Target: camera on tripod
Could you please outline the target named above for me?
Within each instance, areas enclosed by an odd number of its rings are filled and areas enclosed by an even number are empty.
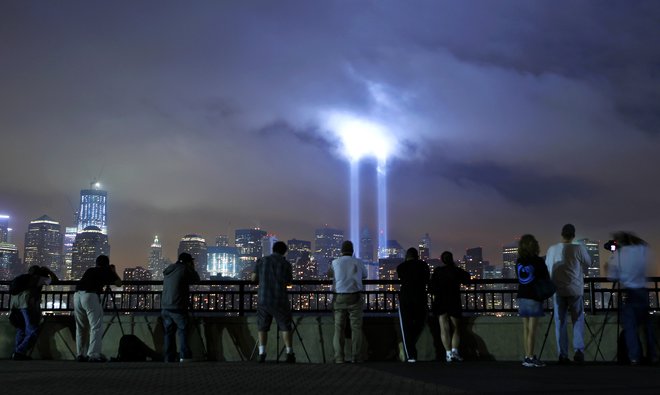
[[[612,252],[615,252],[618,247],[618,244],[616,240],[613,239],[608,241],[604,244],[604,248]]]

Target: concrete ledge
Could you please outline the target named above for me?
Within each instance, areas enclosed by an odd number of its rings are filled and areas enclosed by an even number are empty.
[[[188,335],[195,359],[218,361],[243,361],[250,358],[256,343],[256,317],[231,317],[209,316],[196,318],[196,327]],[[517,317],[478,316],[463,319],[461,351],[466,360],[518,361],[523,356],[522,331],[522,321]],[[109,357],[116,356],[122,332],[136,335],[157,353],[162,355],[163,333],[162,321],[158,315],[143,315],[133,314],[121,315],[121,327],[116,317],[105,314],[103,352]],[[367,317],[364,323],[365,340],[363,350],[365,360],[376,361],[392,361],[403,358],[399,324],[396,316]],[[72,316],[45,316],[41,333],[32,354],[34,359],[70,360],[75,358],[75,323]],[[332,343],[334,329],[332,315],[300,315],[294,317],[299,333],[312,363],[327,363],[334,361]],[[616,360],[617,342],[616,315],[609,315],[607,324],[603,325],[605,316],[587,316],[586,345],[585,356],[587,360],[612,361]],[[429,361],[439,359],[445,355],[440,339],[438,323],[434,318],[430,318],[418,342],[419,361]],[[15,330],[9,323],[7,317],[0,318],[0,356],[5,359],[10,356],[13,349]],[[556,360],[554,324],[550,329],[542,356],[546,360]],[[540,352],[550,317],[546,316],[539,322],[536,352]],[[276,327],[274,323],[269,334],[268,354],[270,359],[276,359]],[[294,332],[294,348],[299,362],[308,362],[298,334]],[[569,324],[569,339],[573,337]]]

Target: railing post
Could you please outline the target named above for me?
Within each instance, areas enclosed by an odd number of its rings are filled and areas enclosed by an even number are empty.
[[[591,278],[588,282],[589,286],[590,304],[590,312],[593,316],[595,313],[595,308],[596,310],[595,303],[596,305],[595,294],[595,283]]]
[[[239,283],[239,315],[240,317],[244,316],[245,309],[244,305],[245,291],[245,286],[242,282],[240,285]]]

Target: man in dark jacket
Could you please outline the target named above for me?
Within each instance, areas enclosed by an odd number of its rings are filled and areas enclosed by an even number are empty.
[[[187,341],[186,332],[189,325],[188,309],[189,305],[189,285],[200,281],[200,276],[195,270],[193,257],[188,253],[181,253],[176,263],[170,265],[164,270],[163,289],[161,300],[162,317],[164,328],[164,344],[165,362],[182,362],[191,360],[192,354]],[[178,338],[180,351],[177,355],[175,332]]]
[[[408,362],[416,362],[417,357],[416,342],[424,327],[427,317],[427,307],[428,303],[427,288],[430,276],[430,270],[427,263],[419,259],[419,255],[417,249],[413,248],[409,248],[406,253],[406,260],[397,267],[397,273],[401,283],[401,287],[399,299],[399,304],[400,320],[406,356]]]

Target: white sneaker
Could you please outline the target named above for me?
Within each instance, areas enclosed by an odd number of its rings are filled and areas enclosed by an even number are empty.
[[[415,363],[416,361],[417,360],[410,358],[412,359],[408,359],[407,362],[411,363]]]
[[[446,355],[446,362],[450,363],[453,362],[453,355]]]
[[[450,358],[451,358],[453,362],[462,362],[463,360],[463,359],[458,352],[454,352],[453,350]]]

